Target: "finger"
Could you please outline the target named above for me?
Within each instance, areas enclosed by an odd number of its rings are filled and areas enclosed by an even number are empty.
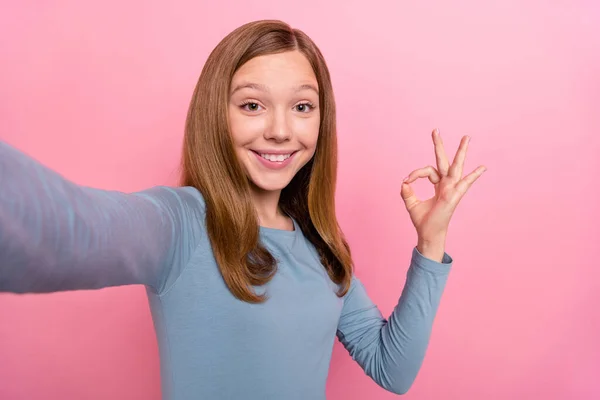
[[[447,175],[449,170],[449,162],[444,148],[442,139],[438,129],[435,129],[432,134],[432,138],[433,140],[436,158],[437,169],[440,175],[443,176]]]
[[[463,136],[460,144],[452,164],[450,167],[448,175],[455,178],[459,180],[462,178],[463,169],[467,151],[468,145],[470,141],[470,136]]]
[[[412,209],[412,207],[413,207],[420,202],[411,186],[405,182],[401,185],[401,196],[404,202],[407,209],[408,210]]]
[[[419,178],[423,178],[427,177],[433,184],[437,184],[441,178],[437,170],[432,166],[428,166],[413,171],[403,180],[401,190],[401,196],[406,206],[407,210],[409,210],[413,207],[420,202],[410,184],[412,182]]]
[[[439,173],[433,166],[430,165],[413,171],[402,181],[405,183],[409,184],[416,180],[420,178],[428,178],[431,183],[436,184],[440,182],[441,177]]]
[[[479,166],[479,167],[459,181],[455,187],[458,192],[463,196],[472,185],[487,169],[485,166]]]

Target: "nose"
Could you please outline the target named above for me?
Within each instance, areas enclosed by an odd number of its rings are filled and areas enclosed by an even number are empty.
[[[287,113],[283,110],[277,110],[271,114],[268,125],[265,130],[264,137],[268,140],[274,140],[277,142],[282,142],[286,141],[290,139],[292,135]]]

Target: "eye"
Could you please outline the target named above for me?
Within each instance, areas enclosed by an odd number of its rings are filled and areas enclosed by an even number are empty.
[[[246,111],[253,112],[260,111],[261,107],[258,103],[249,101],[250,102],[246,102],[241,105],[241,108]]]
[[[303,113],[305,113],[309,112],[314,109],[314,105],[310,103],[306,102],[307,103],[302,103],[298,104],[294,107],[296,111]]]

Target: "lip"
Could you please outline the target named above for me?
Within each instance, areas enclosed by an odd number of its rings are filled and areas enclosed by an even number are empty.
[[[276,155],[285,154],[292,154],[296,152],[298,150],[277,150],[259,149],[252,149],[250,150],[258,154],[272,154]]]
[[[279,170],[284,168],[291,163],[297,151],[291,151],[281,152],[283,151],[273,152],[274,151],[269,152],[265,151],[265,152],[260,154],[292,154],[287,159],[281,162],[276,161],[274,162],[266,159],[261,156],[257,151],[251,150],[251,151],[260,163],[264,166],[269,169],[275,170]]]

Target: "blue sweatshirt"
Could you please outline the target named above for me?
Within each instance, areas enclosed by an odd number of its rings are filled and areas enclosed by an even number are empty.
[[[260,239],[278,260],[278,271],[269,283],[257,289],[259,293],[267,292],[269,299],[260,305],[241,302],[229,292],[220,275],[205,229],[205,204],[199,191],[191,187],[170,188],[161,186],[134,193],[101,190],[74,184],[20,151],[0,142],[0,292],[35,293],[90,289],[141,283],[146,287],[159,346],[163,398],[176,400],[193,399],[324,399],[329,365],[336,336],[367,375],[386,390],[401,394],[408,390],[420,369],[429,340],[433,322],[453,259],[446,253],[441,263],[427,258],[414,248],[404,288],[393,312],[386,320],[369,297],[359,279],[354,276],[348,293],[341,299],[336,294],[337,286],[330,280],[312,244],[305,238],[296,221],[293,232],[260,227]]]

